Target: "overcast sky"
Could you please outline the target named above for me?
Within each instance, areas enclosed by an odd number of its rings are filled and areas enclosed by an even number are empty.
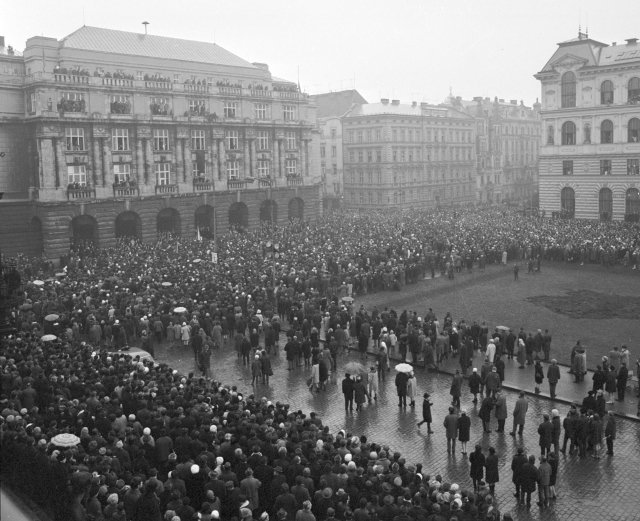
[[[442,102],[450,91],[467,99],[484,96],[523,100],[530,106],[539,95],[539,83],[531,76],[539,71],[555,50],[557,43],[577,36],[579,24],[593,39],[606,43],[640,36],[640,0],[330,0],[314,1],[292,0],[126,0],[97,1],[93,0],[10,0],[3,3],[0,18],[0,32],[7,44],[23,51],[27,37],[42,35],[61,39],[84,24],[133,32],[144,32],[143,21],[149,21],[148,32],[157,35],[214,42],[247,60],[268,63],[273,75],[296,81],[299,77],[302,89],[312,94],[355,88],[371,103],[385,97],[409,101]]]

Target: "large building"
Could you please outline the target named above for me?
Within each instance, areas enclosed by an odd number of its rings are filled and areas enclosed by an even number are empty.
[[[431,208],[461,205],[475,202],[475,131],[475,122],[473,118],[458,110],[448,106],[438,106],[421,103],[402,104],[397,100],[382,99],[379,103],[357,104],[342,119],[344,150],[344,200],[347,207],[355,208]]]
[[[317,118],[320,135],[320,163],[323,192],[323,210],[328,211],[341,207],[343,203],[344,183],[344,178],[342,118],[354,105],[368,102],[355,90],[347,90],[309,96],[317,106]]]
[[[84,26],[60,41],[46,37],[30,37],[21,56],[5,51],[0,56],[0,190],[5,196],[0,204],[1,240],[4,252],[44,253],[47,258],[57,258],[78,242],[91,241],[110,247],[118,237],[136,237],[146,241],[168,233],[186,235],[222,233],[231,227],[254,228],[262,221],[282,223],[294,218],[312,219],[320,212],[319,150],[315,106],[295,83],[273,77],[265,63],[251,63],[214,44]]]
[[[448,104],[465,112],[476,119],[477,188],[477,201],[482,204],[508,203],[526,208],[537,205],[538,167],[538,158],[541,132],[540,105],[537,101],[532,107],[528,107],[521,101],[476,97],[471,100],[464,100],[459,97],[449,97]]]
[[[539,185],[541,210],[557,216],[607,220],[638,220],[640,213],[640,47],[636,38],[631,38],[621,45],[614,43],[610,45],[593,40],[583,33],[579,33],[578,37],[558,44],[558,49],[535,77],[541,81],[543,133],[540,155]]]

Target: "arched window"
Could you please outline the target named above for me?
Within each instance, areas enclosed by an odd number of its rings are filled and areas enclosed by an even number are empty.
[[[547,145],[554,145],[554,127],[550,124],[547,128]]]
[[[561,192],[561,212],[563,216],[569,217],[573,217],[575,213],[575,194],[574,190],[570,187],[564,187]]]
[[[613,208],[613,198],[611,189],[607,188],[602,188],[599,193],[599,208],[600,220],[607,221],[611,220],[612,216]]]
[[[636,118],[631,118],[628,123],[628,142],[632,143],[636,143],[640,142],[640,119]]]
[[[613,90],[613,83],[609,80],[605,80],[601,85],[601,104],[612,104],[614,95]]]
[[[640,222],[640,191],[636,188],[630,188],[626,191],[625,204],[625,220],[635,222]]]
[[[584,138],[583,142],[586,144],[590,144],[591,142],[591,125],[587,122],[584,126],[584,130],[583,134]]]
[[[613,143],[613,123],[609,120],[604,120],[601,124],[601,137],[600,142],[604,144],[605,143]]]
[[[576,127],[574,123],[570,121],[566,121],[568,122],[563,123],[562,127],[561,136],[561,145],[574,145],[576,141]]]
[[[634,77],[629,80],[628,87],[628,103],[636,104],[640,102],[640,78]]]
[[[565,108],[576,107],[576,75],[572,72],[567,72],[563,74],[561,82],[561,107]]]

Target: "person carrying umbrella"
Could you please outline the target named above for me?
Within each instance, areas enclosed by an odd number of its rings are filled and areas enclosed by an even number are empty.
[[[399,371],[398,372],[395,379],[395,384],[399,401],[398,406],[402,408],[406,408],[407,404],[407,383],[409,379],[408,373],[398,369],[398,367],[395,368]],[[407,364],[403,364],[409,367],[412,367]]]

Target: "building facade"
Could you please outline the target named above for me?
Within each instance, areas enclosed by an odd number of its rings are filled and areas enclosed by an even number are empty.
[[[476,97],[471,100],[463,100],[459,97],[449,97],[449,104],[465,112],[476,119],[477,202],[483,204],[507,203],[527,208],[537,205],[538,169],[538,158],[541,132],[540,105],[537,101],[532,107],[526,107],[522,101],[498,99],[497,97],[492,101],[487,97]]]
[[[78,242],[91,241],[109,247],[119,236],[153,240],[164,234],[222,233],[232,227],[253,228],[265,221],[284,223],[291,219],[313,219],[319,211],[318,135],[314,105],[295,83],[273,77],[265,64],[248,62],[214,44],[109,30],[85,26],[60,41],[42,36],[29,39],[22,56],[2,56],[3,63],[15,64],[18,74],[0,74],[0,141],[12,159],[1,162],[0,185],[6,196],[0,211],[28,218],[30,228],[42,236],[42,250],[47,258],[56,258]],[[18,148],[10,150],[16,135],[22,136]],[[4,229],[5,241],[12,232]]]
[[[441,206],[453,206],[475,202],[475,167],[476,163],[475,144],[475,122],[473,118],[458,110],[448,106],[437,106],[424,103],[401,104],[398,100],[381,99],[380,103],[359,104],[354,107],[342,118],[344,151],[344,197],[345,205],[352,208],[435,208]]]
[[[558,44],[558,49],[542,69],[534,76],[541,82],[543,134],[540,155],[540,208],[557,216],[593,219],[638,221],[640,210],[640,47],[636,38],[629,38],[624,45],[608,45],[594,40],[580,32],[577,38]]]

